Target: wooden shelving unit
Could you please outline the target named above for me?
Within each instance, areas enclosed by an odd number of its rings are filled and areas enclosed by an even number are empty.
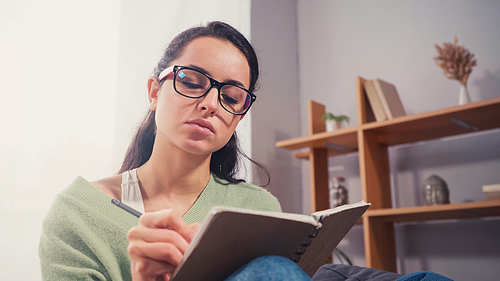
[[[308,103],[309,119],[309,136],[276,142],[277,147],[293,150],[309,148],[307,152],[298,153],[295,157],[310,160],[312,212],[328,208],[328,157],[351,153],[359,153],[362,199],[373,204],[363,217],[363,223],[366,261],[368,267],[397,272],[394,230],[394,223],[399,222],[472,218],[492,216],[500,216],[500,200],[477,202],[403,208],[392,208],[389,167],[388,147],[392,145],[404,144],[492,129],[500,127],[500,97],[453,107],[423,113],[399,117],[381,122],[376,122],[365,94],[363,86],[365,79],[356,76],[356,85],[358,126],[325,133],[325,125],[319,120],[325,111],[325,106],[312,101]]]

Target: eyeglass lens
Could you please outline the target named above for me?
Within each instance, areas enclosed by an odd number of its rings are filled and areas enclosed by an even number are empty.
[[[209,78],[204,74],[199,71],[183,68],[176,73],[174,87],[177,92],[185,96],[193,98],[199,98],[206,94],[212,86]],[[232,113],[241,114],[245,112],[249,107],[251,103],[251,96],[247,91],[234,85],[224,84],[220,89],[219,100],[224,109]]]

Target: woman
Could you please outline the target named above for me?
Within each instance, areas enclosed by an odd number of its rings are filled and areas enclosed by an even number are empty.
[[[168,280],[183,256],[200,223],[213,205],[224,205],[258,210],[281,211],[280,206],[276,198],[263,189],[236,179],[238,152],[235,130],[238,123],[248,111],[256,97],[253,93],[259,74],[256,56],[251,45],[238,31],[225,23],[213,22],[206,26],[189,29],[181,33],[170,43],[147,84],[150,109],[128,150],[119,175],[92,182],[79,177],[58,196],[44,221],[39,250],[43,280]],[[246,265],[229,277],[227,281],[246,280],[310,280],[308,276],[289,259],[278,257],[262,257]],[[331,265],[322,266],[313,280],[345,280],[350,278],[366,280],[395,280],[402,275],[373,269]],[[111,204],[111,198],[117,198],[145,214],[139,219]],[[404,276],[399,280],[451,280],[432,273],[422,272]]]
[[[257,59],[253,48],[241,34],[229,25],[219,22],[211,22],[207,26],[193,28],[182,32],[171,42],[147,83],[150,110],[128,150],[120,174],[91,183],[79,177],[57,197],[44,222],[39,251],[43,277],[48,280],[84,279],[99,280],[168,280],[183,256],[200,223],[212,206],[221,205],[260,210],[281,211],[280,206],[276,198],[263,189],[234,178],[237,168],[238,150],[235,132],[236,126],[249,110],[256,97],[253,93],[259,74]],[[144,213],[140,220],[109,203],[111,198],[116,198]]]

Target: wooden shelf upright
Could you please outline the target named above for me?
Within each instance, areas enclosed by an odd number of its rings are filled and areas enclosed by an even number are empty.
[[[403,144],[492,129],[500,128],[500,97],[448,108],[418,114],[403,116],[379,122],[376,122],[363,87],[364,79],[356,76],[355,82],[357,105],[358,126],[325,133],[325,125],[320,120],[325,111],[324,105],[312,101],[308,103],[309,119],[309,136],[276,142],[277,147],[293,150],[309,147],[309,151],[296,154],[298,158],[310,160],[312,212],[328,208],[328,158],[348,153],[357,152],[359,157],[360,175],[363,200],[373,204],[363,217],[363,225],[366,261],[368,267],[397,272],[394,227],[394,223],[399,222],[472,218],[494,216],[500,216],[500,200],[402,208],[392,208],[388,148],[392,145]]]

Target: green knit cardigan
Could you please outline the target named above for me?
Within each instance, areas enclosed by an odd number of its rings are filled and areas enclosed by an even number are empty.
[[[129,230],[138,224],[137,218],[110,203],[112,198],[95,187],[82,177],[78,178],[57,196],[43,223],[43,227],[39,247],[39,254],[43,280],[131,280],[129,256],[127,252],[128,242],[126,237]],[[276,211],[282,211],[277,199],[267,191],[259,187],[245,183],[231,184],[212,175],[211,179],[200,196],[190,210],[185,214],[184,219],[187,223],[202,222],[212,206],[230,206],[257,210]]]

